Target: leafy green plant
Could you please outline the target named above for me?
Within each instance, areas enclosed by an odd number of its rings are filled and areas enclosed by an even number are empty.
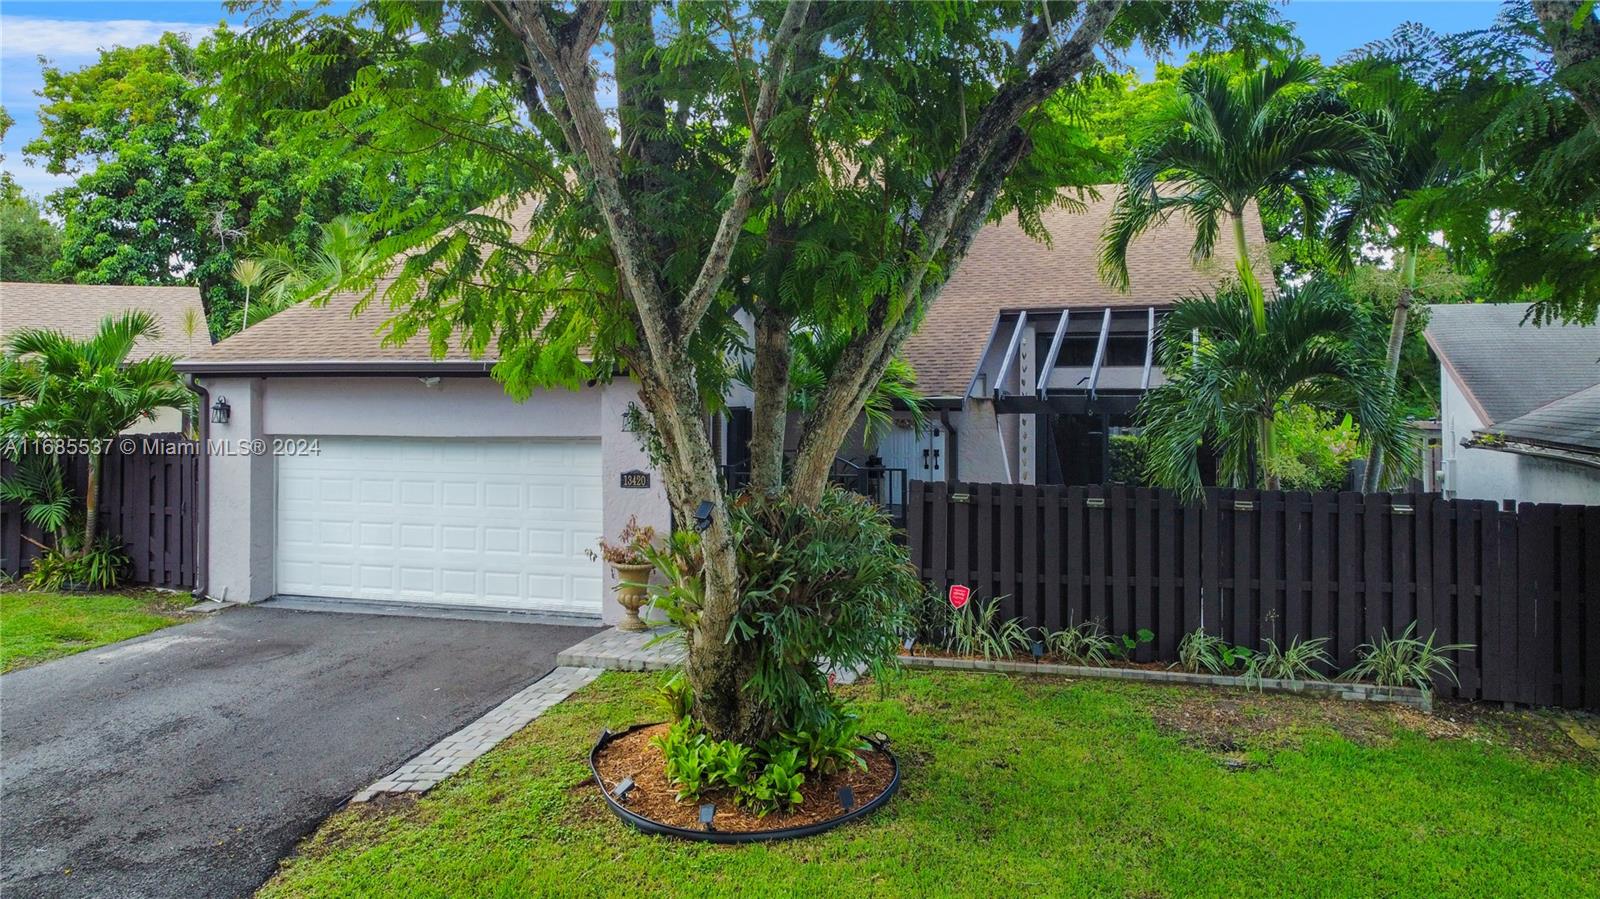
[[[1229,672],[1239,668],[1247,668],[1255,653],[1246,647],[1230,645],[1219,636],[1210,634],[1202,627],[1185,635],[1179,643],[1178,652],[1178,665],[1191,672],[1219,674]]]
[[[676,722],[687,718],[692,708],[693,694],[681,669],[670,673],[656,685],[656,698],[663,711],[671,721]]]
[[[88,551],[78,552],[72,539],[66,540],[62,546],[49,548],[37,558],[22,579],[23,585],[32,590],[56,591],[69,587],[103,590],[116,587],[131,561],[123,551],[121,541],[102,535]]]
[[[1147,628],[1140,628],[1133,634],[1123,634],[1112,637],[1109,642],[1109,651],[1112,656],[1118,659],[1126,659],[1138,646],[1148,644],[1154,640],[1154,632]]]
[[[779,739],[790,747],[799,751],[807,769],[823,775],[833,774],[851,765],[866,769],[866,761],[857,753],[870,747],[861,735],[857,716],[842,707],[827,720],[801,730],[781,734]]]
[[[944,637],[944,647],[957,655],[980,656],[986,660],[1011,657],[1028,651],[1033,641],[1019,618],[1000,619],[1000,596],[985,603],[971,602],[962,609],[952,609],[947,621]]]
[[[803,799],[800,789],[806,779],[803,772],[805,761],[798,748],[791,747],[771,753],[759,776],[739,789],[738,800],[761,817],[775,810],[792,808],[799,805]]]
[[[1333,666],[1333,660],[1323,648],[1328,642],[1328,638],[1316,638],[1304,641],[1297,637],[1292,639],[1286,648],[1282,648],[1271,638],[1264,639],[1266,650],[1251,655],[1247,663],[1247,676],[1256,679],[1305,680],[1326,680],[1325,676],[1317,666]]]
[[[57,546],[61,546],[67,537],[68,523],[73,510],[74,498],[66,483],[58,455],[48,453],[20,451],[16,454],[14,471],[11,477],[0,481],[0,500],[19,507],[24,520],[53,536]]]
[[[1099,666],[1107,665],[1115,654],[1113,638],[1106,634],[1098,621],[1084,621],[1073,626],[1045,634],[1043,641],[1047,651],[1052,655],[1077,664]]]
[[[827,719],[833,706],[826,671],[863,669],[880,680],[895,671],[903,633],[911,626],[913,599],[923,590],[888,518],[867,499],[830,487],[815,507],[747,494],[732,503],[728,512],[744,588],[739,611],[723,641],[733,644],[752,674],[733,686],[758,705],[761,714],[735,721],[720,721],[727,703],[707,704],[700,688],[690,713],[715,732],[754,746],[783,731],[794,731]],[[651,588],[653,607],[662,611],[680,639],[699,625],[706,595],[701,536],[678,531],[663,546],[640,549],[660,575]]]
[[[1412,686],[1430,694],[1435,677],[1443,677],[1458,684],[1453,663],[1446,653],[1475,650],[1474,644],[1457,643],[1434,646],[1436,631],[1425,640],[1416,637],[1417,622],[1413,621],[1399,637],[1391,637],[1385,628],[1378,638],[1357,648],[1358,663],[1342,675],[1348,679],[1369,681],[1380,686]]]
[[[662,752],[665,764],[665,773],[669,781],[680,789],[677,794],[678,801],[693,801],[709,790],[725,786],[737,789],[745,786],[752,763],[752,753],[750,749],[732,741],[719,741],[708,736],[700,725],[691,718],[683,718],[671,725],[667,731],[652,738],[651,743]]]

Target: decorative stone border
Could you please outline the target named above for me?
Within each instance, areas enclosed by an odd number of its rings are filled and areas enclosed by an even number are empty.
[[[913,668],[988,671],[1007,673],[1063,675],[1089,678],[1231,688],[1271,692],[1321,695],[1352,701],[1383,702],[1407,705],[1431,714],[1432,708],[1431,695],[1411,687],[1382,687],[1368,684],[1331,681],[1308,681],[1246,678],[1242,676],[1202,674],[1180,671],[1133,668],[1104,668],[1041,662],[1028,662],[901,655],[900,660],[905,667]]]
[[[381,795],[425,792],[466,766],[582,687],[596,679],[602,672],[600,668],[563,666],[555,668],[538,681],[509,698],[484,715],[415,756],[395,771],[355,795],[351,802],[366,802]]]

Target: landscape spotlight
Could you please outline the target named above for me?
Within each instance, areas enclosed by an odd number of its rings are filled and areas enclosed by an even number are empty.
[[[627,794],[635,785],[634,779],[630,776],[628,776],[614,786],[612,790],[612,795],[619,801],[624,801]]]
[[[847,813],[851,811],[854,807],[856,802],[852,787],[847,785],[840,788],[837,795],[840,804],[843,810]]]
[[[699,820],[706,831],[714,830],[712,822],[715,812],[715,804],[702,804],[699,808]]]
[[[704,532],[709,529],[712,523],[714,504],[708,500],[700,502],[695,512],[695,528],[697,532]]]

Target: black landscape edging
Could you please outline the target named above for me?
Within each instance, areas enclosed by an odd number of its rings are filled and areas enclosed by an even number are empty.
[[[837,817],[803,826],[763,831],[731,832],[712,830],[692,830],[658,822],[633,812],[617,801],[607,789],[598,771],[597,760],[599,752],[612,741],[639,729],[656,725],[646,723],[634,725],[619,733],[603,730],[589,756],[591,772],[603,798],[618,818],[644,833],[676,837],[681,839],[726,844],[733,844],[795,839],[816,835],[867,815],[884,805],[897,792],[901,782],[898,760],[883,742],[867,737],[874,749],[886,755],[894,769],[893,777],[880,794],[871,801]]]

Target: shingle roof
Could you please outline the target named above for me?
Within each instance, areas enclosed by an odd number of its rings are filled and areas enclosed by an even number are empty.
[[[468,367],[485,369],[496,361],[492,350],[478,361],[458,345],[452,345],[441,360],[433,358],[425,335],[420,335],[401,346],[383,346],[380,329],[392,315],[379,294],[359,315],[353,315],[360,293],[345,293],[332,296],[324,306],[301,302],[182,361],[178,368],[189,371],[264,370],[326,366],[331,370],[344,367],[399,365],[410,366]]]
[[[1126,293],[1107,285],[1097,273],[1101,240],[1117,194],[1116,186],[1100,186],[1100,199],[1088,201],[1083,212],[1052,208],[1041,216],[1052,240],[1048,246],[1027,236],[1014,215],[982,228],[967,255],[915,334],[908,339],[902,353],[916,370],[918,390],[927,397],[961,396],[968,386],[996,316],[1000,310],[1169,306],[1180,298],[1210,289],[1233,273],[1236,255],[1226,234],[1217,242],[1215,256],[1197,264],[1190,256],[1196,230],[1188,220],[1179,215],[1145,233],[1129,249],[1130,284]],[[1259,215],[1252,208],[1246,216],[1246,230],[1256,274],[1262,284],[1273,284]]]
[[[382,299],[385,285],[380,283],[376,296],[358,316],[354,313],[362,292],[335,294],[324,304],[299,303],[180,361],[179,370],[199,372],[297,370],[381,370],[390,368],[487,371],[498,359],[492,344],[478,359],[453,340],[442,358],[433,357],[426,335],[421,333],[400,346],[384,346],[382,327],[394,315]],[[526,197],[490,203],[473,211],[502,217],[513,225],[513,239],[526,238],[526,226],[532,216],[532,198]]]
[[[1430,319],[1424,335],[1448,373],[1454,378],[1488,425],[1513,419],[1600,382],[1600,327],[1569,325],[1522,325],[1531,304],[1453,304],[1429,306]]]
[[[1517,442],[1597,454],[1600,454],[1600,383],[1542,406],[1530,412],[1496,425],[1489,432]]]
[[[212,346],[199,291],[197,287],[57,284],[0,282],[0,341],[23,329],[52,329],[78,339],[92,336],[106,317],[137,309],[149,311],[157,318],[161,336],[139,342],[131,357],[133,362],[159,353],[183,357]]]

